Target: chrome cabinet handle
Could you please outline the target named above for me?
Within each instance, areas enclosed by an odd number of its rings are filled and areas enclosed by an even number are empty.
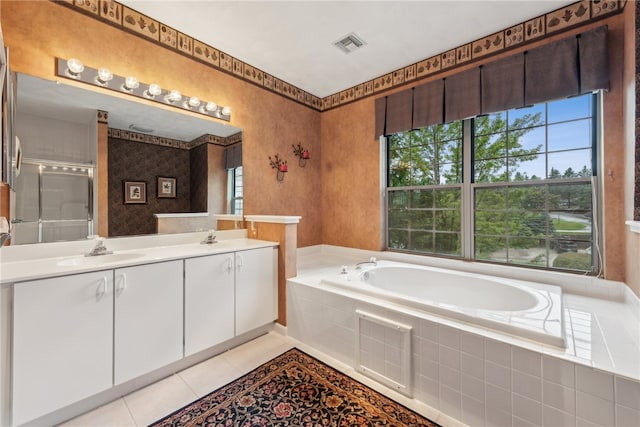
[[[126,288],[127,287],[127,283],[126,274],[124,273],[122,273],[121,277],[120,275],[121,281],[120,279],[116,288],[116,295],[118,296],[122,294]]]
[[[236,257],[236,266],[237,270],[240,270],[243,265],[243,261],[242,256],[238,255]]]
[[[226,270],[227,268],[227,273],[230,274],[233,270],[233,261],[231,257],[227,258],[227,265]]]
[[[104,297],[107,291],[107,281],[106,277],[102,277],[99,281],[99,283],[96,289],[96,301],[98,301]]]

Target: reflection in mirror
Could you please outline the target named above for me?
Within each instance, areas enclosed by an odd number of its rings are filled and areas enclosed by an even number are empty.
[[[228,164],[225,160],[232,152],[241,151],[242,130],[213,119],[195,117],[170,108],[162,108],[94,91],[18,74],[17,95],[16,133],[21,139],[24,162],[22,173],[16,179],[15,200],[12,204],[13,244],[82,239],[90,235],[100,233],[108,237],[156,233],[158,224],[155,214],[205,212],[192,221],[183,222],[179,231],[190,231],[215,227],[214,214],[233,213],[230,207],[242,201],[241,163]],[[124,204],[124,181],[145,182],[146,198],[144,203]],[[158,192],[158,177],[175,178],[176,188],[168,196]],[[98,185],[108,186],[107,197],[98,197]],[[108,173],[99,179],[100,167],[106,167]],[[108,224],[99,224],[98,218],[108,218]],[[240,177],[239,186],[233,185],[236,174]]]

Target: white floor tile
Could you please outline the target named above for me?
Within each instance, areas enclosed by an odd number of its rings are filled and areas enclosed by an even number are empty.
[[[88,426],[99,427],[135,427],[136,424],[129,411],[128,407],[123,399],[117,399],[90,412],[79,416],[68,421],[58,427],[84,427]]]
[[[187,404],[195,400],[197,396],[178,375],[173,375],[126,396],[125,395],[124,399],[135,421],[138,426],[148,425],[153,422],[169,414]]]
[[[218,356],[207,360],[184,370],[178,373],[178,374],[191,389],[195,392],[197,396],[201,397],[232,381],[242,375],[241,370],[231,365],[223,356]]]

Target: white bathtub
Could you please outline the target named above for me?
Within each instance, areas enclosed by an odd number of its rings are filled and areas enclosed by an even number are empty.
[[[347,274],[338,274],[322,280],[323,285],[363,294],[372,297],[383,299],[392,303],[469,323],[486,329],[490,329],[553,346],[564,348],[562,296],[560,287],[430,267],[387,261],[379,261],[376,267],[367,266],[361,270],[351,268]]]

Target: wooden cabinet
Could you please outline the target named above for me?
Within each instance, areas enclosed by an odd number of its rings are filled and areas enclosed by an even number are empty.
[[[185,260],[185,333],[184,341],[186,357],[203,350],[230,339],[234,337],[234,253],[228,253]]]
[[[114,285],[115,304],[114,361],[114,384],[119,384],[179,360],[183,357],[183,260],[115,269]]]
[[[18,283],[14,288],[13,346],[13,423],[18,425],[112,387],[113,291],[113,270],[104,271]]]
[[[273,321],[277,318],[277,252],[273,247],[236,252],[235,258],[236,279],[235,292],[235,334],[240,335],[244,333]]]

